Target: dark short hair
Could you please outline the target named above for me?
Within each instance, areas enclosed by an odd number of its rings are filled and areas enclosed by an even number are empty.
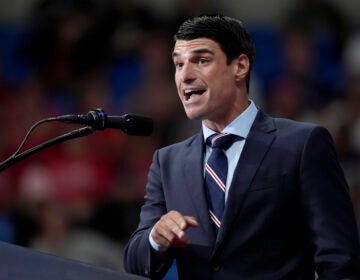
[[[174,36],[174,40],[191,40],[199,38],[207,38],[216,41],[226,56],[228,64],[239,55],[244,54],[248,56],[250,64],[249,72],[246,78],[247,91],[249,91],[250,73],[255,57],[255,47],[252,39],[250,35],[244,27],[241,21],[231,17],[218,14],[212,15],[200,15],[187,20],[180,26]]]

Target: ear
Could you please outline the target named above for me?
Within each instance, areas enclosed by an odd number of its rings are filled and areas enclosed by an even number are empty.
[[[248,56],[246,54],[242,54],[236,58],[235,61],[235,68],[234,66],[235,74],[235,78],[236,82],[240,82],[240,81],[244,80],[248,73],[249,72],[250,64]]]

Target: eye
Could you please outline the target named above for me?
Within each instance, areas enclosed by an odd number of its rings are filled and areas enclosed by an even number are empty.
[[[205,58],[200,58],[199,60],[199,64],[205,64],[207,62]]]
[[[199,58],[199,62],[197,63],[202,64],[206,64],[208,61],[209,60],[203,57],[201,58]]]
[[[184,65],[183,64],[182,62],[174,62],[174,65],[176,69],[182,69],[180,68]]]

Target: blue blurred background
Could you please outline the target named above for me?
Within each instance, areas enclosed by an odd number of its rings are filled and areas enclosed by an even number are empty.
[[[147,172],[155,149],[180,140],[199,130],[199,123],[187,121],[174,86],[171,53],[173,45],[172,36],[181,22],[188,17],[204,13],[220,12],[241,19],[254,38],[257,51],[252,77],[250,95],[259,107],[275,115],[321,124],[331,131],[349,185],[356,213],[360,222],[360,21],[358,16],[360,1],[312,0],[243,1],[187,0],[16,0],[8,1],[0,0],[0,152],[1,162],[15,152],[30,126],[40,119],[70,113],[85,113],[94,108],[100,108],[113,115],[132,113],[151,116],[155,122],[155,131],[150,137],[134,137],[110,129],[54,146],[28,158],[0,173],[0,240],[122,271],[122,252],[128,238],[137,225],[139,210],[143,201]],[[52,123],[41,126],[33,133],[25,147],[29,148],[77,127],[70,125]],[[171,270],[166,277],[176,280],[176,271]]]

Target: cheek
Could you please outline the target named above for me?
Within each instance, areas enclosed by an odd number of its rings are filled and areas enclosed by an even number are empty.
[[[175,73],[174,78],[174,79],[177,91],[179,91],[179,79]]]
[[[174,78],[176,86],[178,86],[180,82],[180,74],[179,74],[176,72],[175,71]]]
[[[180,91],[180,90],[177,84],[176,85],[176,90],[177,96],[182,102],[184,97],[183,95]]]
[[[233,88],[236,87],[236,78],[235,76],[228,73],[229,74],[225,74],[224,72],[224,74],[221,78],[217,79],[218,81],[218,87],[224,89],[224,91],[228,91],[228,90],[232,91]]]

